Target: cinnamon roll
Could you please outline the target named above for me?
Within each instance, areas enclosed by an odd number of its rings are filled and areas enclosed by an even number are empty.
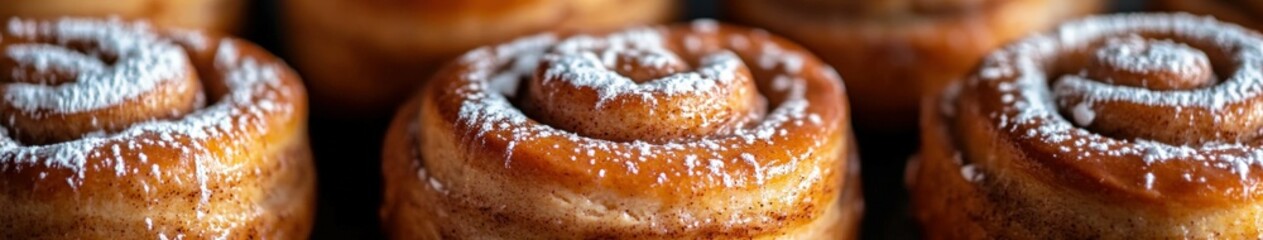
[[[307,141],[305,93],[296,75],[283,63],[260,48],[241,40],[208,35],[200,32],[152,27],[145,22],[65,18],[54,20],[10,19],[0,34],[0,134],[0,229],[0,239],[171,239],[194,238],[240,239],[306,239],[314,210],[314,171]]]
[[[682,25],[632,29],[601,35],[541,34],[470,51],[439,72],[416,97],[400,110],[387,137],[384,155],[385,195],[381,213],[387,233],[396,238],[584,238],[778,238],[809,239],[854,237],[862,203],[859,195],[858,166],[853,150],[844,90],[835,71],[795,44],[762,31],[739,28],[704,20]]]
[[[90,0],[0,0],[0,19],[8,19],[15,17],[46,19],[54,19],[67,16],[86,17],[107,17],[116,16],[129,19],[143,19],[159,26],[198,29],[223,33],[238,33],[246,7],[246,1],[240,0],[112,0],[108,1]]]
[[[858,127],[879,132],[901,132],[915,130],[919,100],[925,93],[936,92],[949,82],[962,78],[987,53],[1009,41],[1035,31],[1046,29],[1065,19],[1097,11],[1102,5],[1099,0],[950,0],[865,0],[855,1],[777,0],[730,0],[728,9],[732,16],[745,23],[764,28],[800,42],[840,71],[849,86]]]
[[[1157,239],[1256,238],[1260,236],[1263,165],[1259,112],[1263,107],[1263,36],[1238,26],[1185,14],[1138,14],[1094,17],[1068,23],[1049,33],[1023,39],[988,56],[966,80],[924,104],[921,154],[907,169],[914,210],[927,236],[946,238],[1052,238]]]
[[[293,56],[292,60],[307,79],[316,103],[327,107],[329,116],[387,116],[440,66],[460,54],[476,47],[509,40],[519,36],[552,30],[589,31],[606,31],[628,26],[663,22],[674,16],[674,0],[478,0],[456,1],[406,0],[338,0],[324,1],[286,0],[282,2],[288,32],[286,38]]]

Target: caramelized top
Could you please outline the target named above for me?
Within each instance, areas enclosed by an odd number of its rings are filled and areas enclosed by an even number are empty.
[[[254,144],[224,144],[228,142],[275,138],[269,130],[290,124],[305,114],[305,96],[295,75],[277,59],[251,44],[231,38],[216,38],[196,32],[172,29],[155,29],[145,22],[68,18],[53,20],[8,20],[0,36],[0,118],[0,168],[7,183],[44,190],[67,188],[109,189],[126,180],[146,182],[145,188],[188,187],[182,183],[199,183],[204,190],[208,175],[245,174],[237,170],[236,156],[249,153]],[[142,180],[130,179],[136,176],[148,176]]]
[[[437,75],[428,88],[443,117],[474,145],[504,152],[503,166],[518,173],[570,183],[590,183],[627,194],[643,195],[671,201],[718,188],[753,189],[772,182],[792,181],[815,182],[823,172],[844,172],[844,157],[835,152],[843,143],[848,123],[845,97],[837,73],[797,46],[761,31],[722,26],[708,19],[685,25],[653,28],[637,28],[604,35],[580,35],[563,38],[549,33],[472,51]],[[802,194],[786,194],[785,201],[802,201]]]
[[[957,108],[977,103],[978,114],[990,120],[988,128],[999,132],[1004,140],[1026,152],[1024,158],[1033,164],[1017,164],[1043,177],[1062,180],[1085,192],[1105,196],[1179,203],[1223,203],[1257,198],[1261,192],[1257,185],[1263,178],[1263,149],[1259,141],[1259,129],[1263,129],[1260,108],[1263,104],[1263,37],[1237,26],[1183,14],[1140,14],[1096,17],[1069,23],[1046,35],[1040,35],[1021,40],[987,57],[965,84]]]

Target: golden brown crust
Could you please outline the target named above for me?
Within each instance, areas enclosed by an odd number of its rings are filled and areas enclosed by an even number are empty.
[[[636,29],[593,37],[574,37],[558,40],[555,35],[541,35],[475,50],[440,72],[417,96],[400,110],[387,136],[383,164],[386,193],[381,215],[389,236],[401,238],[482,238],[511,236],[525,238],[790,238],[853,237],[862,206],[858,190],[858,174],[843,91],[834,72],[795,44],[762,32],[699,21],[689,25]],[[698,109],[711,109],[711,105],[744,108],[745,98],[709,98],[718,102],[693,103],[690,97],[747,91],[767,100],[766,116],[756,114],[752,122],[725,120],[717,115],[706,115],[709,123],[733,126],[729,128],[689,124],[694,118],[665,118],[657,120],[662,125],[682,126],[692,134],[666,135],[646,133],[612,136],[596,130],[614,126],[643,126],[613,117],[626,112],[648,111],[692,104]],[[646,62],[666,61],[663,65],[650,64],[628,71],[601,70],[610,74],[635,76],[676,60],[692,67],[636,85],[593,87],[585,84],[616,84],[617,80],[587,77],[612,76],[583,70],[590,52],[609,56],[611,66],[619,66],[613,55],[641,51],[666,54],[640,58]],[[533,110],[532,106],[556,104],[552,97],[567,98],[562,114],[582,112],[593,117],[581,132],[557,129],[535,116],[558,112]],[[522,74],[521,89],[531,84],[573,84],[574,89],[563,87],[522,91],[511,101],[492,95],[515,91],[490,89],[503,83],[500,74]],[[670,79],[691,78],[687,90]],[[506,63],[512,65],[525,73],[502,69]],[[687,112],[667,112],[671,116],[685,116]]]
[[[1017,37],[1052,26],[1063,19],[1087,14],[1099,10],[1102,1],[1010,0],[963,0],[943,1],[921,0],[817,1],[757,1],[729,0],[729,12],[740,21],[784,35],[803,44],[841,72],[854,102],[856,121],[861,127],[883,131],[908,131],[915,126],[917,104],[924,93],[935,92],[948,83],[964,76],[984,54]]]
[[[40,114],[16,113],[25,117],[56,119],[60,116],[82,116],[90,120],[76,121],[78,117],[58,120],[67,138],[43,139],[41,143],[26,142],[17,136],[33,123],[6,122],[1,129],[7,134],[0,137],[0,223],[0,239],[150,239],[159,238],[306,239],[314,216],[315,178],[306,131],[307,97],[296,74],[277,58],[249,42],[191,31],[149,27],[147,23],[97,19],[11,20],[0,35],[0,50],[9,53],[0,71],[15,79],[0,86],[6,111],[35,111]],[[168,98],[187,98],[182,94],[191,94],[194,109],[185,112],[148,115],[147,104],[164,104]],[[134,54],[176,56],[176,65],[143,65]],[[49,74],[69,77],[54,90],[35,78]],[[163,80],[147,77],[165,67],[176,67],[176,80]],[[36,98],[60,104],[44,105],[20,101],[23,92],[36,92]],[[112,63],[101,70],[92,70],[91,64],[66,64],[63,60],[82,62],[100,61],[94,57]],[[170,91],[176,83],[191,79],[198,91]],[[57,47],[87,54],[69,58],[58,54]],[[133,93],[114,102],[98,96]],[[38,58],[52,62],[40,67]],[[29,55],[19,54],[30,49],[38,50]],[[70,98],[95,99],[85,103]],[[42,95],[59,91],[65,95]]]
[[[52,19],[69,16],[84,17],[105,17],[116,16],[128,19],[144,19],[160,26],[198,29],[220,33],[239,33],[246,6],[246,1],[240,0],[126,0],[104,1],[82,0],[0,0],[0,15],[0,19],[8,19],[14,17],[21,17],[31,19]]]
[[[928,236],[946,239],[1071,238],[1136,239],[1179,238],[1258,238],[1260,225],[1257,181],[1263,176],[1258,160],[1260,149],[1255,131],[1236,128],[1259,124],[1249,118],[1262,101],[1258,96],[1258,58],[1263,52],[1253,47],[1263,42],[1263,36],[1236,26],[1187,15],[1152,14],[1105,16],[1069,23],[1048,34],[1023,39],[993,54],[961,84],[922,104],[922,149],[907,171],[915,214]]]
[[[415,89],[428,79],[441,65],[462,52],[481,46],[509,40],[518,36],[552,30],[610,30],[622,27],[665,22],[674,16],[675,1],[665,0],[628,1],[624,0],[528,0],[506,1],[320,1],[283,0],[287,28],[287,40],[296,66],[304,73],[316,101],[330,108],[329,113],[387,115]]]

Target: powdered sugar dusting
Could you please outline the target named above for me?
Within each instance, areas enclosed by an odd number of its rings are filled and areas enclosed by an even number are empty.
[[[973,164],[964,164],[961,168],[961,176],[968,181],[975,182],[983,180],[985,176],[978,168],[978,166]]]
[[[189,46],[195,50],[197,43],[207,44],[206,49],[216,49],[214,69],[206,70],[223,72],[223,79],[209,79],[213,81],[222,80],[228,91],[213,104],[182,117],[171,120],[154,120],[135,124],[121,131],[112,133],[94,133],[75,140],[44,145],[26,145],[10,137],[11,126],[0,126],[0,168],[15,169],[36,165],[64,169],[77,173],[75,177],[64,181],[74,186],[87,177],[83,173],[90,169],[113,169],[114,174],[122,176],[143,171],[162,179],[164,168],[154,164],[148,164],[153,156],[142,155],[149,149],[167,149],[182,153],[179,157],[190,160],[196,179],[201,187],[201,202],[209,202],[211,192],[206,185],[208,175],[226,167],[213,151],[230,151],[225,155],[233,155],[234,148],[229,146],[207,146],[208,141],[215,139],[253,137],[249,134],[267,131],[269,116],[292,114],[295,109],[281,101],[295,95],[291,88],[283,86],[280,80],[282,66],[278,63],[264,62],[251,56],[240,55],[232,39],[207,39],[199,34],[173,39],[160,38],[144,23],[121,22],[117,20],[103,21],[64,19],[46,23],[31,22],[19,20],[11,21],[9,32],[19,34],[43,33],[67,41],[99,42],[103,45],[119,44],[111,48],[119,50],[120,58],[111,71],[121,72],[106,79],[85,80],[81,73],[79,81],[105,81],[96,85],[78,87],[91,89],[67,90],[67,94],[86,94],[81,91],[101,91],[99,98],[88,100],[61,99],[56,97],[81,98],[91,95],[56,95],[48,90],[27,88],[20,91],[44,91],[53,96],[38,96],[9,89],[5,96],[9,99],[32,97],[32,106],[60,108],[67,111],[89,110],[118,98],[125,99],[125,94],[104,92],[144,91],[145,78],[153,77],[138,72],[161,70],[153,69],[129,69],[162,67],[169,63],[148,63],[126,64],[129,54],[149,54],[168,55],[144,61],[168,61],[187,64],[188,59],[180,46]],[[58,50],[43,52],[22,52],[39,48],[19,47],[16,54],[38,60],[27,63],[37,64],[41,61],[63,61],[40,54],[59,55]],[[144,40],[99,39],[99,38],[140,38]]]
[[[162,40],[145,24],[123,22],[117,19],[106,21],[67,19],[49,22],[26,21],[18,19],[11,19],[7,30],[11,37],[38,39],[50,39],[60,45],[85,42],[95,43],[96,47],[105,54],[117,56],[117,62],[108,67],[100,59],[57,46],[46,44],[23,44],[9,47],[5,54],[21,66],[30,65],[38,71],[60,70],[73,72],[76,78],[74,82],[55,86],[27,83],[11,83],[4,94],[5,100],[20,110],[29,111],[41,110],[65,113],[75,113],[99,109],[117,104],[149,91],[162,82],[183,77],[187,72],[183,71],[188,61],[184,53],[178,46]],[[17,74],[32,75],[35,73],[13,73]]]
[[[1090,104],[1085,103],[1081,103],[1074,106],[1071,111],[1072,116],[1075,122],[1080,126],[1087,126],[1091,124],[1095,118],[1095,111],[1092,109]]]
[[[1041,55],[1050,56],[1054,54],[1046,50],[1084,47],[1087,40],[1134,28],[1140,31],[1169,31],[1181,34],[1193,39],[1203,39],[1231,46],[1232,57],[1239,61],[1233,64],[1241,67],[1222,83],[1213,87],[1186,91],[1161,91],[1138,87],[1116,86],[1074,75],[1063,76],[1054,86],[1056,96],[1079,95],[1086,97],[1088,102],[1125,101],[1160,107],[1199,107],[1221,112],[1227,105],[1238,103],[1257,97],[1263,89],[1263,82],[1256,80],[1263,76],[1259,63],[1263,62],[1257,55],[1261,50],[1257,37],[1240,27],[1223,25],[1210,18],[1199,18],[1183,15],[1171,18],[1146,17],[1138,15],[1127,18],[1110,18],[1090,19],[1058,29],[1060,45],[1055,45],[1052,38],[1041,37],[1018,46],[1046,51]],[[1139,52],[1131,50],[1133,44],[1112,44],[1097,54],[1112,55],[1105,58],[1116,66],[1143,72],[1158,69],[1188,72],[1194,70],[1199,62],[1205,61],[1205,54],[1182,44],[1164,40],[1152,44],[1147,51]],[[1144,20],[1153,20],[1145,24],[1129,24]],[[1137,41],[1133,40],[1115,40],[1120,41]]]
[[[801,56],[781,48],[780,46],[771,44],[765,44],[761,46],[762,54],[758,59],[759,66],[765,69],[773,69],[779,66],[786,70],[789,74],[796,74],[800,73],[804,61]]]
[[[652,100],[654,92],[669,96],[683,94],[693,95],[708,94],[718,95],[718,86],[730,84],[735,77],[734,73],[741,64],[740,59],[730,52],[723,52],[706,57],[702,60],[700,69],[695,72],[678,73],[643,84],[639,84],[627,77],[613,71],[617,55],[621,53],[639,53],[635,59],[644,67],[660,67],[676,62],[681,62],[678,56],[665,49],[664,40],[659,29],[642,28],[629,30],[599,38],[588,36],[577,36],[559,42],[551,53],[544,55],[543,59],[551,63],[545,71],[545,84],[554,79],[563,81],[574,86],[595,89],[599,94],[598,106],[619,96],[638,96]]]
[[[764,181],[784,172],[787,164],[793,164],[817,154],[815,149],[823,147],[825,137],[814,137],[820,132],[797,132],[788,135],[786,129],[795,129],[799,126],[822,126],[827,123],[816,113],[811,111],[802,91],[791,91],[787,98],[751,127],[736,129],[730,133],[694,139],[683,139],[660,142],[633,141],[618,142],[586,137],[532,121],[505,96],[504,85],[519,85],[522,79],[531,76],[531,71],[501,71],[506,65],[527,62],[540,62],[548,58],[554,66],[546,72],[577,86],[591,87],[601,92],[602,97],[618,95],[669,94],[697,94],[725,81],[741,60],[734,52],[722,51],[704,58],[700,67],[691,73],[680,73],[640,85],[607,69],[606,53],[590,49],[633,48],[656,52],[665,38],[660,29],[635,29],[602,37],[580,36],[559,40],[550,35],[530,37],[500,46],[476,49],[459,59],[471,70],[464,75],[455,94],[462,99],[458,115],[458,124],[468,127],[472,139],[505,139],[507,151],[506,167],[512,168],[514,148],[549,139],[560,139],[573,146],[550,146],[561,151],[573,151],[573,158],[566,160],[602,166],[588,169],[594,175],[605,177],[618,170],[624,175],[649,175],[663,183],[677,176],[693,176],[721,186],[736,186]],[[785,147],[789,159],[769,159],[760,153],[741,153],[743,149],[753,146],[775,145],[779,142],[798,138],[815,139],[806,147]],[[678,160],[679,170],[647,171],[641,164],[652,159]],[[791,78],[787,84],[801,90],[806,83],[800,78]],[[565,53],[574,50],[570,55],[545,57],[551,46],[556,46],[552,51]],[[751,46],[773,43],[750,41]],[[702,28],[696,34],[707,28],[704,22],[694,28]],[[739,169],[749,174],[729,174]]]
[[[1206,166],[1231,172],[1245,179],[1254,168],[1263,167],[1263,149],[1254,143],[1223,140],[1200,144],[1176,144],[1138,139],[1116,139],[1077,127],[1058,114],[1056,100],[1072,96],[1083,99],[1082,103],[1071,107],[1072,120],[1082,126],[1091,124],[1097,115],[1092,106],[1104,102],[1127,102],[1172,110],[1199,108],[1215,113],[1205,117],[1215,118],[1230,114],[1242,114],[1230,108],[1259,98],[1263,88],[1263,38],[1240,27],[1186,14],[1138,14],[1096,17],[1066,24],[1051,34],[1034,36],[1015,43],[988,57],[977,75],[969,80],[969,86],[996,92],[996,99],[981,100],[1005,103],[1001,108],[987,114],[999,130],[1011,133],[1014,138],[1038,141],[1061,147],[1047,154],[1079,160],[1108,158],[1114,161],[1141,159],[1146,165],[1175,160],[1197,161]],[[1222,49],[1204,49],[1200,51],[1222,51],[1233,62],[1216,64],[1232,64],[1235,68],[1221,83],[1210,87],[1176,91],[1161,91],[1138,87],[1114,85],[1076,75],[1062,76],[1049,87],[1049,69],[1060,53],[1087,47],[1090,42],[1112,36],[1118,36],[1140,31],[1167,33],[1183,38],[1214,43]],[[1097,53],[1118,56],[1103,56],[1121,66],[1140,71],[1157,69],[1177,71],[1205,59],[1201,52],[1185,45],[1169,41],[1159,41],[1146,51],[1132,53],[1128,42],[1117,43]],[[1148,190],[1162,183],[1149,172],[1141,184]],[[1186,173],[1190,179],[1202,178],[1193,173]],[[1139,61],[1129,56],[1145,55]]]
[[[1185,44],[1165,39],[1151,41],[1137,35],[1129,35],[1127,36],[1108,39],[1106,45],[1095,52],[1096,56],[1112,67],[1124,69],[1135,72],[1174,71],[1178,73],[1187,73],[1197,71],[1199,66],[1209,65],[1207,58],[1204,53]]]
[[[690,22],[694,30],[701,33],[713,33],[717,32],[719,27],[718,25],[718,21],[711,19],[700,19]]]

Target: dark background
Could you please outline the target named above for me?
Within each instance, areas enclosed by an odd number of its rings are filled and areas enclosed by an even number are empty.
[[[311,139],[318,170],[318,208],[313,239],[381,239],[377,210],[381,198],[380,143],[389,119],[383,118],[348,120],[321,116],[319,106],[312,106]],[[903,168],[908,156],[916,150],[916,145],[907,142],[917,136],[913,133],[895,134],[879,134],[855,128],[860,146],[863,166],[863,182],[866,208],[861,233],[862,239],[916,239],[917,227],[906,213],[907,193],[903,186]],[[277,0],[252,1],[251,16],[245,37],[254,41],[283,57],[287,55],[281,41],[282,34]],[[718,0],[688,0],[683,13],[683,19],[711,18],[725,20]],[[1111,9],[1115,11],[1132,11],[1142,9],[1143,4],[1138,0],[1115,1]]]

